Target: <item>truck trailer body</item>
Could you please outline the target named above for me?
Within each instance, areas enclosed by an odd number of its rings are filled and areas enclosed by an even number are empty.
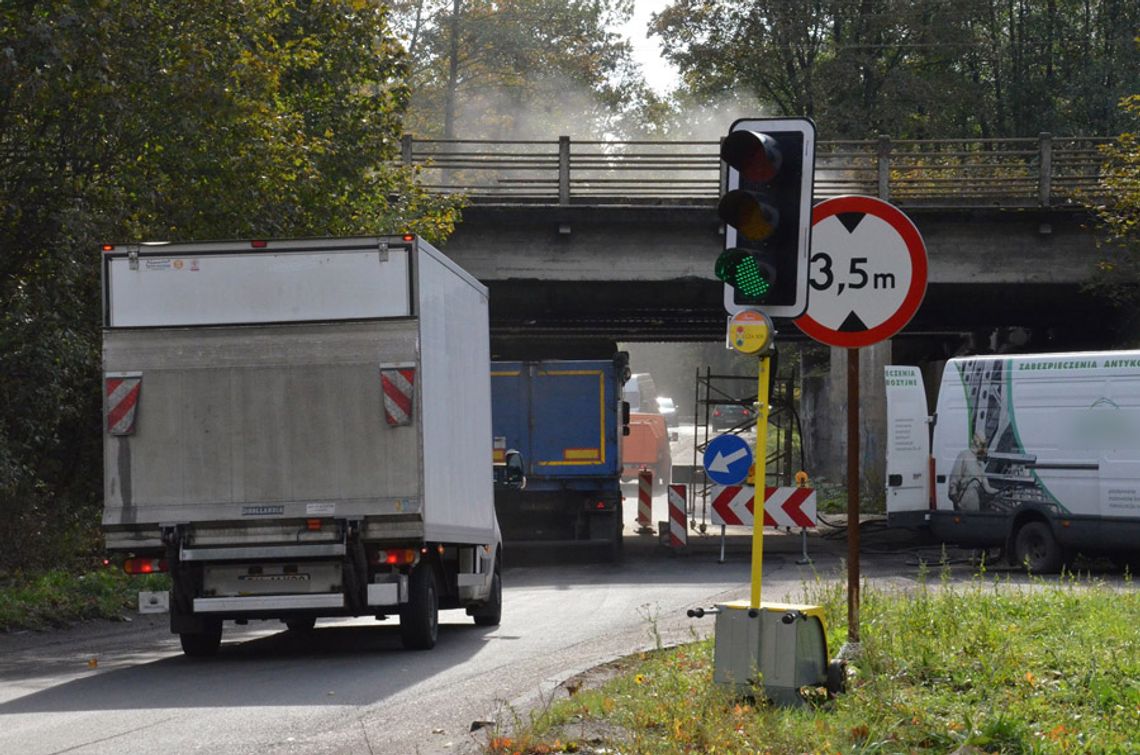
[[[589,542],[605,547],[612,558],[620,555],[622,536],[621,460],[619,439],[625,426],[621,388],[629,369],[624,352],[612,360],[497,361],[492,363],[493,431],[496,455],[517,450],[523,459],[526,481],[522,490],[496,489],[497,512],[508,543]]]
[[[419,649],[435,645],[438,608],[466,608],[480,622],[497,623],[500,609],[499,536],[492,491],[487,289],[428,244],[412,235],[342,239],[105,245],[103,259],[105,479],[103,526],[107,549],[169,569],[172,577],[171,624],[189,655],[207,655],[218,649],[223,619],[280,619],[294,629],[310,629],[317,617],[399,614],[403,644]]]
[[[942,541],[973,547],[1003,547],[1013,563],[1038,571],[1055,571],[1071,553],[1104,554],[1133,561],[1140,553],[1140,352],[1132,351],[953,358],[946,363],[934,413],[930,415],[921,373],[917,367],[886,366],[888,425],[887,474],[887,513],[891,526],[927,527]]]

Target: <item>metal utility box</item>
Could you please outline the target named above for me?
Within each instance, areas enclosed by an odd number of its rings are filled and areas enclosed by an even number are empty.
[[[749,693],[758,688],[774,703],[780,705],[795,705],[804,702],[798,691],[803,687],[828,687],[828,661],[823,613],[820,606],[773,603],[761,603],[759,608],[750,608],[748,600],[717,605],[714,654],[714,682],[732,688],[735,692]]]

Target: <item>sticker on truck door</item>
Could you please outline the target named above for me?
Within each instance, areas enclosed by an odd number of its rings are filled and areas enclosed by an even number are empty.
[[[386,422],[390,426],[406,426],[412,423],[415,383],[415,369],[413,365],[382,365],[380,371]]]
[[[139,400],[141,392],[141,373],[108,373],[105,377],[106,412],[107,432],[114,436],[124,436],[134,434]]]
[[[921,373],[917,367],[903,366],[887,366],[885,370],[888,432],[887,453],[887,510],[889,514],[928,509],[930,500],[929,479],[929,430],[927,404]]]

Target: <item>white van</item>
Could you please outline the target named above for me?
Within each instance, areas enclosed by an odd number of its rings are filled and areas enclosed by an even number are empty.
[[[1068,555],[1078,551],[1133,560],[1140,554],[1140,351],[954,358],[945,365],[934,414],[930,416],[921,373],[917,367],[889,366],[885,368],[887,403],[887,513],[890,526],[927,527],[942,541],[970,547],[1003,547],[1011,560],[1036,572],[1056,571]]]

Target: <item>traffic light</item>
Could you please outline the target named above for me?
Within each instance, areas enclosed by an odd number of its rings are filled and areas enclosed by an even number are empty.
[[[725,226],[725,248],[716,262],[715,275],[725,283],[725,308],[731,315],[746,309],[761,309],[770,316],[795,318],[806,310],[814,164],[814,123],[804,118],[781,118],[773,119],[746,119],[735,122],[722,142],[720,157],[727,165],[727,186],[718,206],[718,213]]]

